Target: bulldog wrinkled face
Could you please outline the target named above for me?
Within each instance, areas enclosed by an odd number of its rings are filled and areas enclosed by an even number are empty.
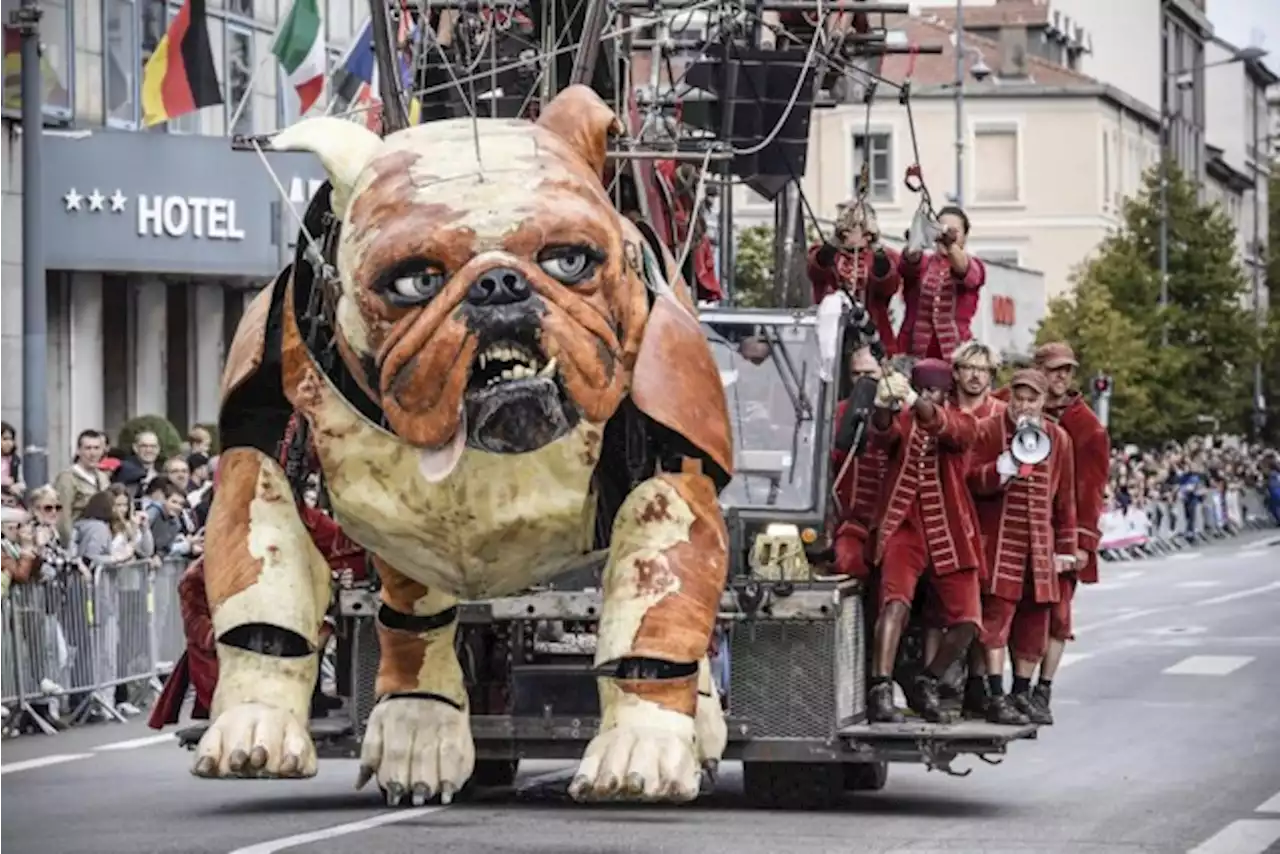
[[[644,291],[625,263],[620,222],[599,179],[598,166],[572,133],[519,121],[483,121],[477,142],[470,120],[423,124],[386,138],[352,185],[338,256],[344,291],[338,310],[339,347],[350,369],[382,408],[397,436],[426,449],[467,446],[495,453],[528,453],[560,438],[582,419],[601,424],[613,414],[627,390],[642,323]],[[597,152],[602,160],[604,127]]]

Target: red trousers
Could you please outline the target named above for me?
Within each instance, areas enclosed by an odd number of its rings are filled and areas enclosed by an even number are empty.
[[[1025,661],[1040,661],[1047,651],[1051,614],[1054,604],[1038,603],[1024,590],[1024,595],[1020,603],[991,595],[984,595],[982,600],[983,622],[980,644],[987,649],[1002,649],[1008,645],[1015,659]]]
[[[1059,585],[1060,597],[1058,602],[1046,605],[1034,605],[1029,608],[1024,603],[1020,603],[1015,614],[1010,635],[1010,644],[1016,657],[1021,657],[1020,649],[1031,650],[1034,646],[1034,639],[1044,635],[1046,648],[1048,639],[1063,641],[1073,640],[1072,621],[1072,604],[1078,581],[1077,573],[1059,574]],[[1043,651],[1040,656],[1028,656],[1025,660],[1042,657]],[[1040,608],[1044,610],[1044,614],[1039,613]]]
[[[981,591],[977,568],[968,568],[941,575],[935,571],[929,557],[926,543],[920,533],[908,523],[904,523],[887,540],[880,570],[879,601],[881,612],[890,602],[900,602],[910,609],[921,577],[926,577],[936,600],[935,616],[941,629],[968,623],[980,627],[982,623]]]

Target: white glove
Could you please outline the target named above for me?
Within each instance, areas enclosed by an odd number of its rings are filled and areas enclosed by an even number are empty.
[[[888,377],[882,377],[877,384],[877,389],[874,404],[877,408],[888,409],[892,407],[895,397]]]
[[[1077,568],[1077,558],[1073,555],[1054,555],[1055,571],[1061,573],[1073,571]]]
[[[1006,483],[1017,474],[1019,468],[1010,451],[1005,450],[996,461],[996,471],[1001,477],[1001,484]]]
[[[908,378],[903,374],[896,372],[891,372],[887,378],[894,398],[901,400],[906,408],[912,408],[919,396],[911,386]]]

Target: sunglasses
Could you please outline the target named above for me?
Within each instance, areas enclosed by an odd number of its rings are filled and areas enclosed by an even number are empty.
[[[42,505],[36,508],[40,511],[48,512],[51,511],[59,511],[63,508],[61,504],[50,504],[48,505]]]

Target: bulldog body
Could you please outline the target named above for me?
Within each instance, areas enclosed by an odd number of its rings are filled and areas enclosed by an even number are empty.
[[[450,796],[464,785],[475,763],[464,683],[454,651],[457,601],[511,594],[554,576],[596,546],[609,546],[597,656],[603,720],[570,790],[578,799],[689,800],[697,793],[700,763],[718,760],[725,743],[724,723],[704,659],[726,573],[727,537],[716,497],[731,475],[731,442],[720,378],[671,259],[614,210],[601,183],[606,141],[618,120],[590,90],[574,86],[547,106],[537,124],[504,120],[435,122],[380,138],[348,122],[306,121],[277,136],[275,148],[314,151],[330,173],[332,214],[342,222],[336,245],[336,299],[324,323],[305,310],[320,283],[301,264],[285,271],[248,311],[232,346],[224,379],[222,481],[208,521],[206,575],[221,670],[211,726],[198,747],[195,774],[214,777],[312,776],[317,764],[306,726],[320,624],[329,600],[329,572],[298,517],[287,480],[269,450],[277,423],[295,409],[307,418],[336,516],[349,536],[374,555],[382,581],[376,705],[364,741],[360,784],[375,776],[392,803]]]

